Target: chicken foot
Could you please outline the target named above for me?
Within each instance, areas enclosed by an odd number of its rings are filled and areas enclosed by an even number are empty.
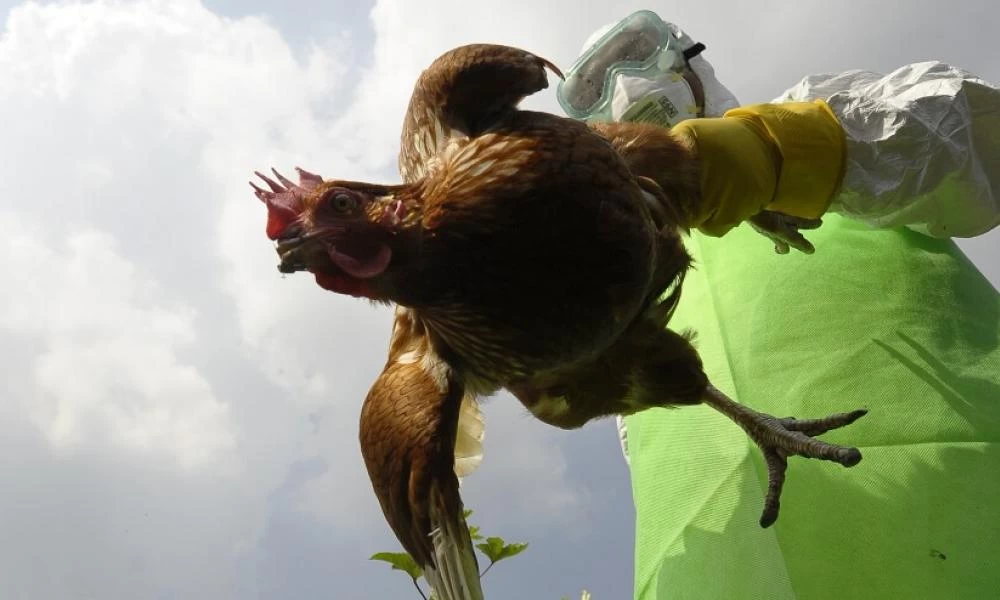
[[[768,489],[760,521],[761,527],[767,528],[777,520],[780,503],[780,495],[785,481],[788,456],[794,455],[836,462],[846,467],[852,467],[862,460],[861,452],[856,448],[827,443],[813,437],[848,425],[868,413],[863,409],[831,415],[824,418],[812,419],[779,418],[759,412],[737,403],[713,386],[709,385],[703,398],[704,403],[724,414],[741,427],[760,448],[764,456],[768,472]]]

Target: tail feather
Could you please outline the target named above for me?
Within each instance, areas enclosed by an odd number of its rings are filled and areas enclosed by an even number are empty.
[[[434,592],[436,600],[483,600],[484,597],[480,581],[478,563],[469,530],[460,511],[445,510],[439,496],[432,499],[430,515],[432,528],[430,535],[432,539],[434,566],[428,565],[424,567],[424,575]]]

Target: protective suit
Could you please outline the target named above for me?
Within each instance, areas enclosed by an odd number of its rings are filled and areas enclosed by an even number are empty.
[[[749,227],[729,227],[722,236],[697,231],[686,241],[698,267],[689,274],[671,328],[697,330],[696,344],[713,383],[742,403],[774,415],[808,418],[866,406],[870,414],[850,427],[821,436],[832,442],[857,446],[865,458],[850,470],[816,461],[791,459],[778,522],[766,531],[757,522],[768,482],[761,454],[743,431],[706,407],[649,410],[618,420],[621,445],[630,469],[636,513],[635,599],[991,598],[1000,587],[1000,503],[1000,446],[1000,295],[963,255],[951,238],[979,235],[998,225],[1000,177],[1000,91],[965,71],[935,61],[903,66],[887,75],[858,71],[805,77],[773,101],[827,106],[842,130],[844,162],[838,185],[825,210],[822,227],[810,232],[817,253],[778,255]],[[566,110],[572,117],[611,120],[635,114],[634,105],[667,107],[639,115],[673,127],[683,122],[729,118],[743,108],[720,82],[692,39],[667,22],[671,38],[664,46],[692,56],[661,63],[696,73],[703,91],[687,112],[669,110],[700,94],[677,84],[677,77],[634,61],[624,69],[605,69],[604,105],[595,100],[592,112]],[[584,47],[580,62],[614,32],[614,24],[595,33]],[[559,89],[564,108],[572,100]]]
[[[772,101],[777,103],[823,99],[830,107],[846,133],[848,162],[843,183],[829,211],[879,227],[907,226],[933,237],[973,237],[987,232],[1000,224],[1000,89],[961,69],[934,60],[903,66],[886,75],[859,70],[808,76]]]

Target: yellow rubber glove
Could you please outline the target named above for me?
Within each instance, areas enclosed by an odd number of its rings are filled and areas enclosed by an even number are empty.
[[[701,182],[702,200],[694,226],[707,235],[719,237],[763,209],[806,219],[817,219],[825,213],[839,189],[846,164],[846,139],[839,121],[824,100],[810,102],[766,103],[745,106],[727,111],[722,117],[686,120],[671,129],[690,143],[697,153],[701,164]]]

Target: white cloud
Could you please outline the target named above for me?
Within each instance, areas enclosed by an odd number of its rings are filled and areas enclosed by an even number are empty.
[[[246,185],[254,169],[305,167],[330,176],[394,180],[395,146],[405,98],[351,79],[352,38],[336,32],[298,59],[280,34],[260,18],[222,19],[192,1],[151,1],[27,4],[13,10],[0,41],[0,117],[6,128],[0,143],[0,269],[9,283],[0,299],[0,356],[11,369],[1,385],[2,434],[19,462],[0,468],[9,492],[0,497],[0,520],[32,542],[0,544],[0,595],[23,597],[248,597],[275,587],[258,561],[299,548],[281,546],[283,524],[294,517],[326,532],[326,549],[341,547],[348,572],[366,558],[357,543],[394,545],[372,494],[357,446],[359,405],[383,363],[390,325],[389,311],[320,290],[308,276],[280,277],[264,227],[264,211]],[[523,413],[512,405],[488,413],[492,435],[485,491],[531,482],[533,497],[521,499],[519,519],[544,527],[559,512],[571,518],[579,499],[565,476],[566,459],[545,427],[515,428]],[[374,138],[361,116],[382,105]],[[46,579],[34,565],[53,546],[45,568],[62,576]],[[506,508],[486,495],[477,510]],[[393,76],[406,87],[413,84],[411,70]],[[520,449],[505,451],[517,432]],[[428,44],[416,57],[437,50]]]
[[[122,451],[147,454],[154,460],[170,459],[183,468],[209,467],[231,457],[236,438],[227,405],[221,402],[198,370],[178,357],[177,350],[196,341],[191,308],[162,304],[163,291],[116,252],[111,236],[91,230],[71,234],[61,252],[46,247],[33,227],[8,214],[0,221],[0,268],[17,286],[0,300],[0,326],[13,335],[44,340],[31,370],[19,373],[34,390],[21,400],[24,412],[58,451],[70,451],[82,444],[101,445],[107,443]]]
[[[378,2],[373,10],[374,44],[333,29],[321,44],[294,49],[264,18],[220,18],[193,0],[26,4],[12,11],[0,40],[0,271],[6,278],[0,301],[0,437],[5,443],[0,500],[0,597],[202,598],[309,597],[326,584],[348,597],[388,597],[402,588],[379,567],[357,573],[367,552],[395,547],[372,495],[357,446],[357,412],[382,363],[390,327],[388,311],[322,291],[306,276],[280,277],[264,228],[264,212],[245,184],[254,169],[305,167],[325,175],[394,181],[398,128],[414,79],[433,57],[458,44],[480,40],[516,44],[568,66],[584,38],[599,26],[643,5],[635,2],[582,10],[577,2],[538,3]],[[615,454],[614,430],[608,423],[579,432],[557,432],[533,420],[506,393],[487,403],[486,463],[462,488],[482,522],[531,534],[535,552],[559,548],[592,509],[590,494],[601,492],[628,512],[628,489],[613,494],[572,474],[591,467],[564,453],[565,441],[598,439]],[[784,18],[749,31],[745,19],[720,22],[720,7],[698,4],[668,15],[706,43],[718,73],[743,98],[773,96],[808,70],[851,67],[861,52],[894,67],[900,55],[873,52],[878,47],[905,49],[906,27],[880,32],[877,22],[849,22],[862,8],[838,13],[862,48],[852,55],[787,48],[810,44],[809,11],[782,6]],[[576,569],[603,573],[604,557],[595,546],[588,564],[581,549],[562,558]],[[557,111],[552,87],[527,101],[525,106]],[[620,592],[626,584],[617,579],[592,586]],[[627,547],[615,564],[630,566]],[[755,61],[768,56],[766,73]]]

